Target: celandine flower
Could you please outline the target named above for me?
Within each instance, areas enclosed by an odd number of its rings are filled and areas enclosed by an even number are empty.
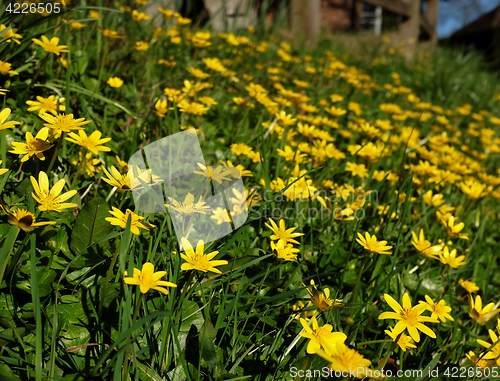
[[[0,113],[0,131],[5,129],[12,128],[16,125],[21,123],[20,122],[14,121],[12,121],[6,122],[11,112],[11,108],[4,108]]]
[[[181,254],[181,256],[186,262],[181,265],[181,270],[191,270],[193,269],[201,271],[205,273],[209,271],[220,274],[223,273],[218,269],[214,267],[228,264],[227,260],[211,260],[220,252],[216,251],[208,254],[204,254],[204,244],[203,240],[199,240],[196,248],[196,252],[194,251],[192,246],[186,238],[182,237],[181,239],[182,245],[184,249],[184,254]]]
[[[18,226],[18,227],[28,233],[38,227],[49,225],[53,225],[57,223],[56,221],[52,221],[36,222],[36,218],[34,214],[28,211],[23,209],[19,209],[14,212],[11,212],[5,208],[1,204],[0,207],[7,215],[7,219],[9,224]]]
[[[32,40],[34,43],[42,47],[46,52],[51,53],[58,55],[62,52],[69,52],[66,45],[58,45],[60,40],[58,37],[53,37],[49,40],[46,36],[42,35],[41,40],[34,38]]]
[[[23,37],[15,32],[19,29],[15,28],[11,28],[11,29],[7,31],[2,33],[6,28],[7,30],[7,26],[1,23],[0,28],[0,39],[11,38],[5,42],[9,43],[13,42],[12,41],[20,45],[20,41],[19,40]]]
[[[447,319],[452,321],[454,320],[449,313],[452,309],[448,306],[445,306],[445,301],[441,300],[436,304],[428,295],[424,295],[427,302],[421,301],[419,303],[424,305],[426,309],[432,312],[431,317],[435,319],[439,318],[443,323]]]
[[[148,262],[142,265],[142,271],[134,267],[134,272],[133,277],[125,277],[124,280],[125,283],[131,285],[139,285],[141,293],[145,294],[151,289],[158,291],[166,295],[170,292],[164,287],[177,287],[177,285],[173,283],[166,281],[159,280],[168,273],[165,271],[154,272],[154,265]],[[126,271],[124,275],[128,275]]]
[[[475,320],[481,325],[483,325],[493,317],[499,313],[500,313],[500,309],[494,309],[495,304],[492,302],[483,307],[482,304],[482,299],[478,294],[475,299],[469,294],[468,298],[469,302],[469,316]]]
[[[409,296],[406,292],[403,296],[403,307],[393,298],[389,294],[384,294],[384,299],[391,307],[396,312],[384,312],[379,315],[378,319],[394,319],[399,321],[394,328],[393,332],[397,335],[407,329],[412,339],[416,342],[420,342],[420,337],[419,330],[432,338],[436,338],[435,333],[428,327],[423,324],[425,322],[437,322],[439,321],[431,317],[421,315],[426,309],[425,305],[419,304],[413,307],[412,306]]]
[[[42,114],[39,114],[39,117],[48,122],[43,126],[48,128],[50,135],[56,137],[56,138],[60,136],[62,132],[70,132],[74,130],[81,130],[84,128],[82,126],[92,122],[91,120],[86,121],[85,118],[74,119],[73,114],[63,115],[65,114],[59,114],[54,116],[46,113]]]
[[[102,133],[99,131],[94,131],[91,135],[87,136],[87,135],[83,130],[79,130],[78,135],[70,132],[66,140],[79,145],[88,149],[93,153],[97,155],[99,151],[108,152],[112,150],[110,148],[102,145],[110,141],[112,138],[105,138],[101,139]]]
[[[0,168],[0,175],[2,175],[9,171],[9,169],[5,168]],[[0,165],[2,164],[2,160],[0,160]]]
[[[500,367],[500,337],[498,337],[494,331],[490,329],[488,332],[492,342],[491,344],[485,341],[477,338],[477,342],[482,346],[488,349],[492,346],[492,344],[495,344],[482,358],[486,360],[496,360],[496,364]]]
[[[141,220],[145,219],[145,217],[139,216],[127,208],[126,213],[121,212],[120,210],[115,207],[112,207],[112,210],[108,211],[115,217],[107,217],[104,219],[112,225],[119,226],[125,230],[127,223],[128,219],[131,218],[130,230],[133,234],[138,235],[140,234],[140,229],[148,230],[156,226],[146,223],[140,223]]]
[[[52,95],[47,98],[44,98],[40,96],[36,97],[37,101],[33,101],[29,100],[25,102],[29,106],[28,111],[34,111],[39,110],[39,115],[48,112],[54,115],[57,115],[59,111],[65,111],[65,106],[61,104],[65,99],[64,98],[56,99],[54,95]]]
[[[306,349],[307,353],[312,354],[317,353],[318,349],[322,349],[330,355],[335,354],[331,352],[332,344],[339,342],[344,343],[348,336],[341,332],[332,332],[333,328],[331,324],[326,324],[320,327],[314,315],[312,318],[312,330],[306,320],[301,318],[300,322],[305,331],[306,332],[300,332],[300,336],[307,338],[310,340]]]
[[[33,197],[40,205],[38,210],[48,212],[55,211],[60,213],[63,209],[76,207],[79,205],[72,203],[62,203],[65,201],[73,197],[77,192],[76,190],[72,190],[59,195],[61,192],[65,184],[65,180],[61,178],[49,191],[49,180],[47,174],[42,171],[39,174],[39,178],[38,183],[33,176],[29,176],[35,193],[31,193]]]
[[[358,238],[356,240],[362,247],[371,252],[389,255],[393,253],[388,250],[392,249],[392,246],[387,246],[387,241],[378,241],[375,235],[371,236],[367,231],[364,238],[358,231]]]
[[[269,237],[273,240],[283,240],[285,244],[289,242],[291,243],[300,244],[299,242],[293,239],[294,238],[304,235],[303,233],[293,233],[298,228],[294,227],[286,229],[284,218],[279,221],[279,226],[271,219],[269,219],[271,226],[266,223],[265,224],[274,234]]]
[[[480,288],[473,282],[466,280],[460,279],[459,282],[460,285],[464,288],[470,293],[474,293],[478,291],[479,291]]]
[[[19,154],[24,155],[20,162],[25,162],[35,155],[39,159],[43,161],[45,158],[43,152],[51,148],[54,144],[49,144],[46,140],[48,137],[48,133],[49,133],[47,128],[42,128],[35,137],[29,132],[26,133],[26,143],[14,142],[13,141],[12,146],[8,151],[14,154]]]
[[[120,88],[123,84],[124,83],[123,80],[118,77],[111,77],[107,80],[107,84],[111,87],[116,88]]]
[[[412,345],[412,340],[408,335],[407,337],[404,333],[396,334],[394,332],[394,328],[390,326],[389,330],[385,330],[384,332],[394,340],[392,341],[397,341],[398,346],[405,352],[407,348],[416,348],[416,347],[413,343]],[[399,340],[398,338],[399,335]]]
[[[5,61],[1,61],[0,59],[0,73],[3,75],[11,74],[12,75],[19,75],[19,73],[13,70],[12,69],[12,64],[9,63]]]

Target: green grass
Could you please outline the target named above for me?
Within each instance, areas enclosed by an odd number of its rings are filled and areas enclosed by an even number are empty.
[[[482,348],[477,339],[493,344],[487,329],[497,332],[497,315],[481,326],[469,314],[468,293],[459,283],[460,279],[476,282],[484,305],[499,302],[499,145],[500,88],[497,75],[488,71],[479,53],[420,46],[411,61],[402,57],[402,45],[366,36],[324,38],[314,47],[274,36],[280,25],[266,32],[261,19],[254,32],[234,31],[240,42],[234,46],[230,36],[211,32],[209,47],[193,47],[193,36],[200,27],[190,24],[176,28],[175,19],[167,19],[160,34],[152,20],[135,21],[129,11],[122,12],[103,1],[82,1],[62,16],[13,15],[0,8],[0,24],[19,29],[20,45],[0,39],[0,60],[9,62],[18,75],[0,74],[2,109],[11,108],[9,120],[21,123],[0,131],[0,167],[10,171],[0,176],[0,197],[10,213],[23,208],[33,213],[37,222],[52,221],[57,223],[24,232],[3,209],[0,215],[0,267],[5,268],[0,286],[0,375],[16,380],[292,380],[295,372],[348,364],[340,354],[329,359],[306,352],[309,340],[299,335],[302,329],[294,306],[316,302],[300,311],[302,317],[315,315],[320,325],[331,324],[333,331],[346,333],[345,344],[372,362],[371,368],[439,369],[439,380],[446,380],[445,368],[458,365],[474,369],[466,353],[499,355],[496,347]],[[249,208],[249,219],[234,233],[205,245],[205,253],[220,251],[215,259],[229,262],[218,267],[222,273],[181,270],[180,243],[169,215],[139,213],[130,192],[112,190],[101,168],[119,167],[115,155],[125,161],[141,148],[186,126],[195,127],[208,166],[228,160],[253,174],[242,179],[247,190],[257,192],[262,200]],[[52,148],[44,152],[45,160],[23,158],[8,151],[13,142],[25,142],[27,131],[35,135],[45,124],[36,111],[28,112],[26,101],[52,95],[65,98],[66,113],[93,122],[84,126],[87,135],[99,130],[111,151],[92,154],[94,174],[80,168],[79,153],[91,152],[63,138],[50,137]],[[454,321],[427,324],[436,334],[435,340],[423,334],[415,348],[402,351],[384,331],[396,322],[377,318],[391,308],[382,296],[387,293],[400,303],[406,291],[414,306],[427,295],[450,306]],[[51,188],[60,178],[65,180],[64,191],[79,191],[68,201],[79,205],[59,212],[40,212],[30,178],[47,171]],[[296,260],[284,262],[271,247],[269,217],[277,223],[286,212],[285,224],[300,234]],[[167,271],[163,279],[178,285],[166,295],[152,289],[143,294],[138,287],[124,284],[125,271],[130,275],[150,261],[157,271]],[[456,269],[421,254],[412,244],[412,233],[422,230],[433,245],[445,244],[465,257],[466,264]],[[183,111],[182,102],[163,95],[166,88],[182,91],[187,82],[212,85],[186,97],[191,103],[210,96],[214,102],[202,116]],[[463,239],[446,230],[437,213],[441,206],[428,205],[423,196],[429,190],[439,195],[470,239]],[[131,219],[121,229],[107,222],[112,207],[134,211],[156,227],[133,234]],[[355,239],[366,231],[389,243],[391,256],[368,252]],[[31,42],[40,36],[57,37],[70,51],[57,57]],[[342,303],[325,306],[311,296],[313,279],[321,298],[328,294]],[[485,191],[480,195],[467,194],[462,183],[473,178]],[[202,59],[218,57],[227,70],[223,73],[209,69]],[[167,99],[169,109],[164,118],[155,113],[157,99]],[[366,166],[366,177],[350,173],[348,162]],[[249,86],[259,83],[267,92],[267,97],[254,97]],[[279,111],[299,119],[284,127],[277,117]],[[407,119],[384,109],[383,103],[399,105]],[[207,79],[195,78],[186,68],[194,67],[210,75]],[[106,38],[98,29],[116,30],[123,39]],[[125,82],[119,89],[108,86],[107,79],[116,76]],[[62,19],[84,22],[85,28],[72,30]],[[239,154],[232,144],[247,143],[252,153]],[[334,105],[348,112],[335,117],[324,109]],[[150,43],[147,52],[133,49],[138,40]],[[304,112],[299,103],[317,106],[317,112]],[[358,102],[362,112],[357,116],[349,102]],[[333,104],[329,96],[338,93],[345,99]],[[242,98],[255,107],[236,104],[234,97]],[[297,123],[316,125],[310,134]],[[289,145],[294,157],[278,155]],[[280,94],[278,83],[295,94]],[[357,218],[339,214],[351,208]],[[101,17],[93,19],[88,10],[98,11]],[[294,80],[305,81],[309,87],[301,88]],[[302,152],[307,160],[293,164]],[[69,63],[67,68],[56,60],[62,57]],[[435,166],[426,171],[419,162]],[[142,11],[143,6],[122,3]],[[252,159],[259,152],[263,162]]]

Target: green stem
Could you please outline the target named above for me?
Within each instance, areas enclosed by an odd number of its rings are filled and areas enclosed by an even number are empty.
[[[82,162],[78,168],[78,169],[72,182],[70,188],[73,189],[76,184],[79,177],[84,167],[85,163],[85,155],[82,148],[81,153],[82,151]]]
[[[389,350],[386,354],[383,359],[380,363],[377,368],[379,370],[383,369],[390,357],[394,350],[397,346],[398,345],[397,343],[402,334],[402,331],[396,338],[396,340],[392,342],[391,346],[390,346]]]
[[[128,363],[130,348],[130,343],[127,346],[124,357],[123,379],[125,380],[128,379],[129,374],[128,373]],[[141,293],[139,299],[135,308],[132,320],[132,326],[135,322],[137,318],[144,294]],[[129,340],[130,341],[130,337]]]
[[[3,278],[8,262],[10,255],[11,252],[14,246],[18,235],[20,230],[17,226],[17,231],[14,233],[12,233],[13,237],[10,240],[12,243],[9,248],[5,253],[1,270],[0,271],[0,287],[3,280]],[[6,243],[8,239],[9,241],[9,236],[6,240]],[[4,250],[6,249],[4,246]],[[8,235],[11,236],[11,234]]]
[[[52,169],[56,159],[58,155],[58,153],[61,147],[64,137],[64,131],[62,131],[60,136],[55,150],[48,168],[46,173],[50,173],[51,169]]]
[[[106,297],[108,287],[110,279],[112,275],[120,250],[121,244],[121,240],[120,240],[116,248],[111,262],[107,272],[105,281],[98,309],[98,316],[101,317],[102,309],[105,297]]]

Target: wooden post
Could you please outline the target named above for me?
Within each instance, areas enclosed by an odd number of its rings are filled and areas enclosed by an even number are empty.
[[[420,10],[421,0],[401,0],[401,2],[407,3],[409,12],[409,18],[405,21],[401,23],[399,28],[401,37],[405,43],[405,51],[407,58],[411,58],[414,55],[417,42],[418,42],[420,26]]]
[[[425,14],[425,16],[433,30],[433,32],[431,36],[430,37],[431,44],[435,46],[437,43],[437,30],[436,32],[437,25],[439,6],[439,0],[428,0],[427,4],[427,8]]]
[[[291,5],[291,21],[293,34],[297,37],[302,36],[311,42],[316,42],[320,32],[320,16],[321,0],[292,0]]]

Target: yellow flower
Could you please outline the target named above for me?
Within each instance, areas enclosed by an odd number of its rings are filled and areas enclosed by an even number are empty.
[[[475,367],[484,368],[490,368],[495,364],[495,360],[485,360],[483,356],[477,357],[473,351],[470,351],[470,352],[466,354],[467,358],[472,362]]]
[[[91,120],[86,121],[85,118],[74,119],[73,114],[63,115],[65,114],[59,114],[54,116],[46,113],[42,114],[39,114],[39,117],[48,122],[43,126],[49,129],[50,135],[56,137],[56,138],[60,136],[62,132],[70,132],[74,130],[81,130],[84,128],[82,126],[92,122]]]
[[[252,148],[244,143],[235,143],[230,146],[232,152],[239,156],[240,154],[247,155],[252,151]]]
[[[215,57],[217,58],[204,58],[201,60],[205,63],[208,68],[214,71],[220,72],[224,72],[227,70],[221,62],[219,58]]]
[[[440,206],[440,205],[444,204],[443,195],[441,194],[435,194],[434,196],[432,190],[427,191],[423,196],[424,201],[427,205],[431,205],[434,207]]]
[[[206,203],[202,201],[202,197],[201,195],[198,201],[199,202],[195,202],[194,194],[188,193],[185,197],[184,201],[180,202],[170,197],[168,199],[172,205],[165,204],[166,207],[170,207],[175,210],[179,213],[185,216],[190,216],[196,213],[205,214],[207,210],[210,210],[210,206],[205,206]]]
[[[347,162],[346,169],[347,172],[351,172],[352,176],[358,176],[361,178],[367,178],[368,176],[368,171],[365,165],[363,164],[358,164],[351,162]]]
[[[141,293],[145,294],[151,289],[158,291],[168,296],[169,291],[163,287],[177,287],[177,285],[173,283],[166,281],[159,280],[168,273],[165,271],[154,272],[154,265],[148,262],[142,265],[142,270],[135,268],[134,269],[133,277],[126,277],[123,279],[125,284],[134,285],[139,285]],[[127,273],[124,275],[128,275]]]
[[[191,23],[192,20],[191,19],[182,17],[179,15],[177,19],[177,25],[182,26],[182,25],[186,25],[190,23]]]
[[[281,259],[285,261],[295,261],[297,257],[296,253],[300,252],[300,250],[293,247],[294,246],[290,243],[286,243],[283,239],[279,239],[276,244],[272,240],[271,243],[271,248],[277,252],[275,254],[278,259]]]
[[[64,98],[56,99],[54,95],[52,95],[47,98],[44,98],[40,96],[36,97],[37,101],[33,101],[29,100],[25,102],[29,106],[28,111],[34,111],[38,110],[40,115],[46,112],[52,113],[53,115],[57,115],[59,111],[65,111],[65,106],[61,103],[65,100]]]
[[[99,19],[100,15],[99,17],[99,12],[94,10],[89,10],[89,17],[95,19]]]
[[[491,344],[485,341],[480,339],[477,339],[478,344],[489,350],[487,352],[482,358],[486,360],[496,360],[496,364],[500,367],[500,337],[498,337],[494,331],[490,329],[489,331],[489,335],[492,342]],[[489,349],[492,345],[492,344],[496,344],[490,349]]]
[[[337,306],[341,306],[344,299],[336,299],[334,300],[330,298],[330,288],[324,288],[323,291],[320,291],[316,288],[314,280],[311,279],[310,283],[311,289],[307,288],[307,290],[311,297],[313,305],[321,311],[324,312],[329,311],[332,305]],[[302,285],[306,288],[305,284]]]
[[[346,114],[347,112],[346,110],[333,106],[331,107],[325,107],[325,111],[326,111],[332,115],[335,116],[341,116]]]
[[[271,226],[266,223],[265,224],[274,234],[271,235],[271,240],[281,240],[285,243],[291,243],[300,244],[298,241],[294,240],[294,238],[305,235],[302,233],[293,232],[298,228],[294,227],[286,229],[284,218],[279,221],[279,226],[271,219],[269,219]]]
[[[300,152],[299,150],[295,150],[290,147],[290,146],[286,145],[283,150],[279,149],[279,148],[275,150],[278,152],[278,155],[284,157],[286,161],[295,161],[295,163],[299,164],[303,162],[306,155],[301,153]]]
[[[480,290],[480,288],[473,282],[466,280],[460,279],[459,282],[460,285],[470,293],[474,293]]]
[[[155,105],[155,111],[154,109],[155,114],[159,116],[160,117],[165,117],[166,113],[168,112],[167,101],[158,99]]]
[[[1,32],[8,28],[4,24],[0,24],[0,39],[11,38],[5,42],[9,43],[13,42],[12,41],[20,45],[20,41],[19,41],[22,37],[22,36],[16,33],[18,29],[16,28],[12,28],[6,32],[3,33]]]
[[[330,366],[333,371],[329,374],[333,374],[337,371],[348,374],[353,371],[356,378],[364,378],[366,374],[373,374],[373,370],[368,368],[372,365],[371,361],[363,357],[360,353],[355,350],[350,348],[341,341],[330,341],[325,344],[328,348],[328,352],[321,349],[317,350],[316,354],[317,354],[330,362]],[[333,352],[333,355],[328,354]]]
[[[228,176],[232,174],[232,170],[226,170],[222,167],[218,166],[219,167],[207,167],[200,163],[196,163],[201,169],[201,171],[194,171],[195,174],[198,174],[203,176],[207,178],[210,178],[220,184],[222,184],[223,179],[224,180],[231,180]]]
[[[209,108],[199,103],[195,102],[190,102],[184,99],[178,103],[177,106],[180,112],[183,112],[196,115],[202,115],[206,113],[209,109]]]
[[[412,338],[402,333],[399,334],[399,338],[398,340],[398,335],[394,333],[394,328],[390,326],[389,330],[385,330],[384,332],[394,340],[392,341],[397,341],[398,346],[405,352],[407,348],[416,348],[416,347],[412,342]]]
[[[124,83],[123,80],[118,77],[111,77],[107,80],[107,84],[111,87],[116,88],[120,88],[123,84]]]
[[[149,43],[148,43],[144,41],[137,41],[135,44],[134,48],[139,51],[147,51],[149,48]]]
[[[107,178],[103,176],[102,179],[103,180],[114,187],[116,187],[120,191],[130,191],[132,190],[130,182],[128,173],[122,175],[113,165],[111,168],[112,175],[103,166],[103,170],[107,177]]]
[[[452,311],[451,307],[445,305],[445,301],[443,299],[436,303],[427,295],[424,296],[427,302],[419,301],[419,303],[424,305],[426,309],[432,313],[431,317],[437,320],[439,318],[444,323],[446,319],[454,321],[453,317],[448,313]]]
[[[12,66],[11,64],[5,61],[1,61],[0,59],[0,73],[4,75],[10,74],[13,75],[18,75],[19,73],[13,70],[11,70]]]
[[[93,153],[97,155],[99,151],[108,152],[112,150],[110,148],[102,145],[110,141],[112,138],[105,138],[101,139],[102,132],[98,131],[94,131],[91,135],[87,136],[84,130],[79,130],[78,135],[74,133],[69,133],[66,140],[79,145],[88,149]]]
[[[168,18],[174,18],[174,11],[170,10],[164,10],[163,8],[159,7],[158,10],[164,15]]]
[[[330,95],[331,102],[334,103],[341,101],[345,100],[344,99],[344,97],[338,94],[332,94],[334,95]]]
[[[481,325],[483,325],[492,318],[500,312],[498,308],[494,309],[495,304],[492,302],[483,307],[482,306],[482,299],[478,294],[475,299],[469,293],[468,297],[469,305],[469,316],[475,320]]]
[[[29,176],[35,193],[32,193],[33,198],[41,205],[37,208],[41,211],[49,212],[52,211],[60,212],[64,209],[75,207],[79,205],[72,203],[62,203],[65,201],[73,197],[77,192],[76,190],[72,190],[59,195],[64,187],[65,183],[64,179],[59,180],[50,190],[49,187],[49,180],[47,174],[42,171],[39,172],[38,183],[33,176]]]
[[[4,211],[7,215],[7,219],[9,224],[18,226],[21,229],[26,232],[29,232],[33,230],[38,227],[49,225],[53,225],[57,223],[56,221],[52,221],[36,222],[36,218],[34,214],[28,211],[23,209],[19,209],[14,212],[11,212],[5,208],[1,204],[0,206]]]
[[[0,168],[0,175],[2,175],[9,171],[9,169],[5,168]],[[0,160],[0,165],[2,164],[2,160]]]
[[[371,236],[368,232],[365,232],[365,238],[361,233],[357,232],[359,238],[356,238],[356,240],[362,247],[371,252],[374,253],[389,255],[393,253],[389,250],[393,248],[392,246],[387,246],[387,241],[378,241],[375,235]]]
[[[186,238],[182,237],[181,242],[184,250],[184,254],[180,254],[181,256],[186,262],[181,265],[181,270],[185,271],[194,269],[201,271],[205,273],[209,271],[220,274],[223,273],[218,269],[214,267],[228,264],[227,260],[211,260],[220,252],[216,251],[208,254],[204,254],[204,244],[203,240],[199,240],[196,248],[196,252],[194,251],[192,246]]]
[[[19,123],[21,122],[13,121],[6,122],[11,112],[11,108],[4,108],[0,113],[0,131],[5,129],[12,128],[17,124],[21,124]]]
[[[457,185],[462,191],[464,193],[470,198],[475,200],[487,196],[493,190],[493,186],[488,186],[477,181],[473,179],[464,181],[457,184]]]
[[[8,151],[14,154],[19,154],[24,155],[20,162],[25,162],[30,159],[35,154],[39,160],[45,160],[44,152],[51,148],[54,144],[49,144],[46,140],[48,136],[48,128],[42,128],[35,137],[29,132],[26,133],[26,143],[14,142],[12,143],[12,147]]]
[[[118,155],[115,155],[115,158],[117,162],[117,164],[120,170],[125,172],[128,171],[129,167],[127,162],[122,160]]]
[[[459,223],[455,225],[455,217],[450,215],[448,216],[442,216],[438,210],[437,215],[438,217],[445,227],[448,235],[451,238],[469,239],[468,234],[462,233],[459,232],[462,231],[465,226],[464,222]]]
[[[339,342],[343,343],[348,338],[343,332],[332,332],[333,328],[331,324],[326,324],[320,327],[314,315],[312,318],[312,330],[306,320],[301,318],[300,322],[305,331],[300,332],[300,336],[309,339],[309,342],[306,349],[307,353],[312,354],[317,353],[318,349],[322,349],[330,355],[334,355],[331,353],[332,344]]]
[[[33,38],[32,41],[36,44],[42,47],[46,52],[51,53],[58,55],[62,52],[69,52],[66,45],[58,45],[60,40],[58,37],[53,37],[49,40],[45,35],[41,35],[41,40]]]
[[[100,168],[97,168],[96,165],[100,164],[100,159],[93,156],[92,152],[88,152],[84,155],[80,150],[79,154],[79,158],[78,162],[77,160],[72,161],[72,164],[78,168],[82,166],[82,164],[88,176],[93,176],[98,172],[100,171]]]
[[[143,12],[138,12],[138,11],[134,9],[131,13],[132,18],[136,21],[140,22],[151,19],[152,17],[148,15]]]
[[[406,329],[411,337],[416,342],[420,342],[420,337],[419,330],[425,334],[433,338],[436,338],[435,333],[428,327],[423,324],[425,322],[439,322],[435,318],[420,315],[425,311],[426,307],[421,304],[412,307],[409,296],[406,292],[403,296],[403,307],[393,298],[389,294],[384,294],[384,298],[385,300],[395,312],[384,312],[379,315],[378,319],[392,319],[399,320],[393,330],[394,335],[398,335]]]
[[[190,67],[186,69],[188,71],[193,75],[198,78],[200,78],[202,79],[210,77],[210,74],[206,73],[199,69],[191,67]]]
[[[59,63],[66,68],[68,68],[68,64],[67,60],[62,57],[59,57],[57,60],[58,64]]]
[[[140,235],[140,229],[148,230],[156,226],[146,223],[140,223],[141,220],[145,219],[145,217],[140,216],[128,209],[124,213],[115,207],[111,207],[113,208],[108,212],[115,217],[107,217],[104,219],[114,226],[118,226],[125,229],[129,218],[131,219],[130,231],[136,235]]]
[[[456,258],[457,250],[453,249],[450,254],[450,252],[448,246],[445,246],[443,251],[439,253],[439,259],[443,264],[447,264],[451,267],[456,269],[468,263],[463,261],[465,259],[465,255],[460,256]]]
[[[97,29],[106,37],[110,38],[121,39],[125,37],[123,36],[121,36],[115,31],[107,29]]]
[[[290,114],[286,114],[285,110],[280,112],[275,114],[275,116],[282,127],[283,126],[288,126],[295,125],[297,121],[297,119],[292,117],[292,115]]]
[[[420,229],[420,233],[418,237],[416,233],[412,231],[412,236],[413,238],[412,243],[417,250],[423,255],[433,258],[438,259],[438,254],[442,251],[442,247],[439,245],[432,245],[431,242],[425,239],[424,233],[423,229]]]

